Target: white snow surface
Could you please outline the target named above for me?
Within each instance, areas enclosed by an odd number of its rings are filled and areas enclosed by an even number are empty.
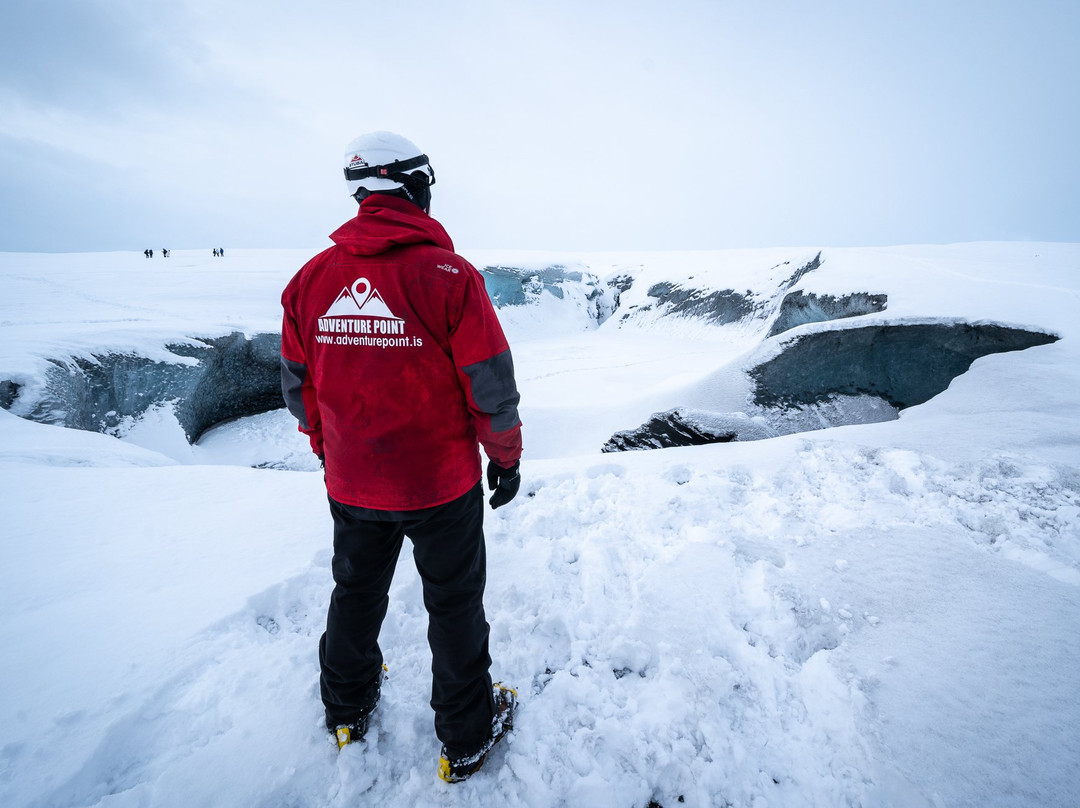
[[[740,399],[731,362],[777,348],[754,329],[662,316],[595,325],[573,294],[500,310],[516,358],[526,450],[521,494],[509,505],[487,515],[489,612],[494,676],[517,687],[521,699],[517,727],[474,778],[452,787],[437,780],[425,614],[412,557],[403,552],[381,638],[391,672],[367,740],[338,752],[322,726],[316,650],[330,590],[331,524],[317,463],[284,410],[223,425],[190,447],[166,404],[125,425],[122,438],[35,423],[0,411],[0,806],[648,806],[1072,806],[1080,739],[1080,244],[998,243],[822,251],[823,264],[795,287],[823,294],[886,293],[887,310],[857,319],[866,322],[992,321],[1056,333],[1056,344],[982,358],[938,396],[893,420],[751,442],[603,455],[604,439],[668,407]],[[0,376],[34,392],[49,361],[113,350],[168,360],[165,345],[199,337],[278,330],[280,290],[311,252],[232,250],[220,260],[206,250],[147,260],[140,254],[0,254]],[[563,266],[605,277],[636,275],[621,304],[640,302],[653,282],[693,283],[705,289],[769,290],[819,250],[778,249],[695,253],[581,254],[464,252],[477,266]],[[290,472],[250,467],[285,458]]]

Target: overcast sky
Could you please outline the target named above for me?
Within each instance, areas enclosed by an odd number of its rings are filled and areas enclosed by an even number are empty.
[[[771,246],[854,246],[982,240],[1080,241],[1080,6],[1078,0],[912,0],[891,3],[825,0],[461,0],[453,2],[316,0],[2,0],[0,18],[0,251],[47,251],[235,247],[324,247],[327,234],[356,212],[340,171],[346,143],[365,130],[390,129],[412,139],[429,155],[437,173],[432,209],[461,249],[660,250]]]

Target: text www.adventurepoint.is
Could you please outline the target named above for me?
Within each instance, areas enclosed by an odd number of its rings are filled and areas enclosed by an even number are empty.
[[[396,338],[343,335],[334,336],[330,335],[317,334],[315,338],[317,343],[329,345],[359,346],[380,348],[395,347],[420,347],[424,344],[420,337],[400,337]]]

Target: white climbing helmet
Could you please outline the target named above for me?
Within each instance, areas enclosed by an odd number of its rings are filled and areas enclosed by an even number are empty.
[[[435,176],[427,158],[414,143],[400,135],[383,130],[362,135],[350,142],[344,157],[344,170],[349,196],[356,196],[360,188],[369,192],[390,191],[402,188],[406,181],[412,182],[423,181],[427,187],[435,183]]]

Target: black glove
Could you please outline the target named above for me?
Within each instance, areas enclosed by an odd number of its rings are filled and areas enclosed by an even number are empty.
[[[510,502],[518,492],[520,485],[520,461],[515,462],[513,466],[507,469],[489,461],[487,468],[487,481],[489,489],[495,491],[488,501],[492,509],[496,509]]]

